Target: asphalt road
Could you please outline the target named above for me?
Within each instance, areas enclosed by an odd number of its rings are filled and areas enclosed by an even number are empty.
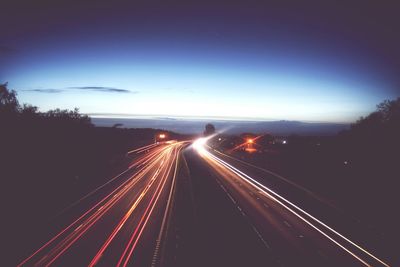
[[[387,260],[371,243],[358,223],[342,218],[341,212],[324,200],[307,190],[276,174],[231,157],[208,147],[205,143],[196,141],[191,146],[186,142],[168,142],[150,145],[126,153],[132,161],[129,168],[62,211],[56,227],[47,233],[48,238],[21,259],[18,266],[149,266],[153,267],[170,266],[359,266],[389,266]]]
[[[334,211],[334,207],[329,207],[323,200],[287,181],[282,177],[276,177],[272,174],[224,155],[201,144],[195,144],[193,148],[188,148],[184,153],[190,172],[195,198],[194,207],[197,211],[197,224],[195,228],[198,234],[195,244],[197,252],[193,265],[202,266],[381,266],[390,266],[387,262],[379,257],[371,250],[337,229],[326,223],[330,211]],[[277,193],[285,187],[288,188],[285,194]],[[320,212],[327,205],[329,208]],[[338,225],[344,223],[339,220]]]

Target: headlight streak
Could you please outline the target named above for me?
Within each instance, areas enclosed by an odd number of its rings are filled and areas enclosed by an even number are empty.
[[[152,144],[138,148],[127,152],[127,154],[136,153],[134,152],[139,153],[140,153],[144,151],[152,148],[158,145],[159,144],[154,144],[154,143]]]
[[[52,250],[51,255],[47,255],[40,260],[37,265],[42,265],[42,260],[46,260],[50,258],[52,259],[45,266],[49,266],[53,263],[70,247],[84,234],[86,233],[88,229],[92,226],[109,210],[113,207],[113,205],[117,203],[131,188],[133,186],[138,182],[140,178],[143,178],[146,172],[146,171],[142,173],[141,172],[140,177],[138,177],[133,184],[128,187],[124,187],[121,191],[115,194],[110,201],[106,203],[106,207],[100,211],[96,211],[92,216],[88,218],[86,223],[84,225],[79,231],[75,231],[64,239],[61,244],[59,244]],[[147,168],[148,170],[157,162],[155,162]],[[75,232],[78,234],[74,237]],[[57,254],[52,257],[49,256]],[[58,249],[58,254],[57,252]]]
[[[359,256],[347,248],[321,229],[295,211],[294,209],[302,213],[311,219],[331,232],[344,240],[359,250],[372,258],[378,262],[385,266],[389,266],[388,264],[378,258],[368,251],[347,238],[324,223],[311,215],[299,207],[288,200],[284,198],[272,190],[266,187],[257,181],[233,166],[216,156],[209,152],[204,148],[196,148],[200,155],[206,157],[223,166],[232,172],[246,182],[261,192],[266,196],[273,200],[282,206],[304,222],[311,227],[327,238],[342,249],[366,266],[372,266]]]
[[[122,266],[126,267],[128,263],[131,258],[135,248],[144,230],[146,225],[150,218],[155,207],[164,188],[168,178],[170,176],[174,160],[175,162],[175,170],[172,181],[172,185],[174,181],[176,176],[176,172],[178,156],[181,148],[179,148],[174,154],[169,165],[168,170],[163,177],[163,183],[161,187],[158,191],[159,192],[154,194],[142,217],[140,222],[136,228],[129,241],[117,265],[118,267],[122,265]],[[168,204],[166,207],[166,213],[168,210]],[[173,189],[171,185],[171,193]],[[139,234],[138,232],[139,228],[140,230]],[[143,222],[144,218],[146,220]],[[157,193],[157,197],[155,197]],[[163,226],[162,224],[161,230]],[[151,210],[150,208],[151,205]],[[136,235],[136,240],[135,238]]]
[[[115,176],[109,180],[104,184],[91,191],[91,192],[87,194],[83,197],[73,203],[61,211],[56,217],[61,214],[70,209],[78,204],[82,201],[94,194],[120,177],[129,171],[133,168],[141,164],[144,165],[152,160],[161,153],[162,149],[163,148],[160,148],[148,154],[143,156],[137,160],[132,164],[126,170]],[[144,150],[140,151],[141,152]]]
[[[131,215],[135,209],[150,189],[151,187],[154,183],[156,179],[155,178],[160,176],[159,173],[160,173],[160,169],[157,169],[156,173],[153,175],[150,181],[147,185],[144,190],[139,197],[124,216],[115,228],[114,230],[108,238],[104,243],[100,249],[90,263],[89,266],[93,266],[97,263],[104,252],[121,229],[129,218],[131,217]],[[159,183],[156,189],[156,192],[157,192],[161,185],[161,183]],[[160,166],[160,168],[163,166],[163,161],[162,159]],[[155,194],[157,193],[154,193],[152,198],[153,199]],[[167,157],[169,157],[169,152]],[[151,203],[152,200],[149,202]],[[162,178],[164,177],[163,175]]]
[[[156,240],[156,245],[153,256],[151,267],[155,267],[158,259],[159,253],[159,248],[165,231],[166,223],[168,219],[167,217],[171,215],[171,204],[174,192],[175,192],[176,184],[176,179],[177,175],[178,165],[179,154],[183,147],[179,147],[176,152],[175,157],[175,167],[170,190],[162,222],[160,229],[159,234]]]
[[[141,166],[145,165],[153,159],[154,157],[159,155],[165,148],[166,147],[157,147],[159,148],[155,148],[152,150],[147,154],[137,160],[135,160],[135,162],[129,166],[129,168],[133,168],[137,166]]]
[[[153,176],[150,181],[142,192],[126,213],[110,235],[97,253],[89,265],[90,266],[94,266],[98,261],[102,255],[103,253],[124,225],[138,205],[144,197],[148,191],[155,180],[154,178],[158,176],[158,171],[156,171],[156,172]]]
[[[48,251],[48,253],[42,256],[39,261],[35,263],[35,266],[50,266],[84,234],[103,216],[133,188],[139,181],[143,179],[148,172],[158,164],[160,165],[156,170],[154,176],[159,176],[161,165],[160,162],[166,158],[169,158],[172,152],[176,148],[176,144],[174,144],[159,148],[153,148],[149,154],[143,156],[139,160],[147,163],[133,175],[94,205],[68,226],[62,230],[17,266],[22,266],[31,261],[52,244],[53,247]],[[75,203],[75,204],[104,187],[103,185],[93,191]],[[126,170],[110,180],[107,184],[116,179],[127,172]],[[156,177],[152,177],[149,183],[154,183]],[[147,192],[150,187],[146,185],[143,192]],[[57,244],[53,244],[62,237],[65,236]],[[123,227],[123,224],[118,226],[119,227]],[[132,165],[128,168],[131,169]]]

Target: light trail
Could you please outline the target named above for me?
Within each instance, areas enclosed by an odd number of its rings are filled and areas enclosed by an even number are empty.
[[[85,223],[85,227],[83,227],[78,231],[73,232],[62,241],[62,243],[58,244],[56,248],[52,249],[50,257],[49,254],[38,263],[42,263],[42,260],[46,260],[50,258],[51,255],[54,255],[50,261],[45,266],[49,266],[56,260],[70,247],[84,234],[105,214],[120,200],[124,197],[127,192],[130,191],[131,187],[137,183],[139,179],[144,177],[147,172],[140,173],[140,177],[133,181],[133,185],[128,186],[123,188],[120,192],[116,193],[105,205],[106,207],[100,210],[98,210],[91,216],[87,219]],[[150,168],[157,162],[153,162],[155,163],[147,167],[148,170],[152,169]]]
[[[273,200],[311,227],[324,236],[353,257],[364,265],[367,266],[373,266],[365,260],[335,239],[323,230],[319,228],[309,220],[310,219],[314,221],[349,244],[356,248],[361,252],[367,255],[381,264],[385,266],[389,266],[387,263],[375,256],[370,252],[341,234],[332,228],[316,218],[293,203],[278,194],[274,191],[263,185],[251,177],[220,158],[207,151],[205,147],[205,142],[201,141],[197,143],[195,142],[193,146],[198,152],[202,156],[206,158],[212,162],[224,167],[232,173],[264,194],[264,195]],[[297,213],[299,212],[309,218],[308,219]]]
[[[163,178],[163,182],[162,186],[158,192],[157,196],[154,200],[155,194],[154,194],[152,199],[147,207],[145,212],[142,217],[140,222],[136,228],[129,241],[117,265],[118,267],[122,265],[122,266],[126,267],[128,263],[132,256],[134,250],[144,230],[146,225],[149,220],[154,209],[158,201],[167,181],[167,179],[171,172],[174,160],[172,160],[168,170]],[[175,154],[174,159],[175,157],[175,170],[171,187],[170,196],[172,193],[174,179],[175,181],[177,166],[177,159],[180,148]],[[168,212],[168,205],[167,203],[165,214]],[[163,228],[163,223],[161,226],[161,231]],[[140,228],[140,231],[137,235],[137,233]],[[144,223],[143,221],[146,216]],[[162,222],[165,223],[165,221]],[[150,208],[151,205],[151,210]]]
[[[79,222],[88,214],[95,209],[100,205],[107,199],[111,197],[116,192],[126,184],[130,182],[134,177],[133,175],[131,178],[114,190],[95,205],[91,208],[88,210],[82,215],[67,227],[60,232],[50,240],[46,243],[30,256],[23,261],[19,264],[16,266],[22,266],[44,249],[52,243],[68,230],[78,223]]]
[[[93,259],[96,259],[93,264],[98,261],[102,253],[106,249],[134,212],[147,193],[151,190],[153,184],[157,182],[158,186],[151,199],[158,200],[170,174],[174,161],[177,160],[177,154],[186,142],[179,142],[163,146],[150,145],[136,150],[135,152],[139,153],[149,150],[146,154],[141,156],[123,172],[112,178],[105,184],[97,188],[73,204],[76,205],[89,196],[94,194],[122,176],[127,175],[129,170],[138,167],[134,174],[124,181],[70,224],[48,241],[32,254],[16,266],[32,265],[39,266],[50,266],[85,234],[102,218],[123,199],[134,197],[134,202],[114,229],[109,237]],[[145,210],[150,212],[146,220],[142,220],[146,223],[142,226],[135,244],[136,244],[156,204]],[[146,181],[145,185],[138,188],[139,182]],[[137,190],[135,194],[129,193],[133,190]],[[153,170],[153,175],[149,175]],[[127,259],[129,261],[130,253]],[[35,261],[39,256],[39,260]]]
[[[159,236],[158,234],[156,246],[153,256],[151,267],[154,267],[157,260],[159,251],[159,247],[161,243],[165,229],[168,215],[170,215],[171,211],[171,204],[176,185],[176,179],[178,167],[178,160],[179,154],[182,148],[179,148],[176,155],[175,166],[171,187],[166,206],[165,211],[160,229]]]
[[[131,154],[137,152],[135,153],[140,153],[144,151],[152,148],[158,145],[159,144],[154,143],[152,144],[141,147],[138,148],[127,152],[127,154]]]
[[[133,168],[137,166],[140,166],[145,165],[149,162],[151,162],[153,158],[161,153],[165,148],[166,147],[157,147],[155,148],[144,155],[140,158],[136,160],[135,161],[134,163],[129,166],[129,168]]]
[[[143,156],[138,159],[125,170],[112,178],[102,185],[96,188],[81,198],[62,210],[59,214],[54,217],[56,217],[75,206],[81,202],[94,194],[100,190],[116,180],[128,172],[133,168],[141,164],[144,165],[152,160],[161,153],[162,149],[152,151],[148,154]],[[138,171],[142,171],[144,169],[142,169]]]
[[[115,228],[114,230],[102,246],[93,259],[89,265],[90,266],[94,266],[98,261],[104,252],[121,229],[129,218],[133,212],[147,193],[149,191],[160,171],[160,169],[157,169],[156,173],[154,174],[150,180],[150,181],[142,192],[139,197],[133,204]],[[161,161],[161,166],[159,167],[162,167],[162,163]]]

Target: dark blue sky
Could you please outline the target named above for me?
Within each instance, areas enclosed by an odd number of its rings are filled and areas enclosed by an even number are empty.
[[[18,91],[21,101],[31,103],[45,110],[56,107],[67,108],[79,107],[84,113],[191,116],[214,116],[234,118],[277,119],[348,122],[373,110],[376,104],[384,99],[396,97],[399,93],[400,39],[397,28],[400,23],[398,6],[388,1],[384,4],[346,1],[339,5],[331,1],[302,2],[298,1],[255,2],[249,1],[210,2],[146,1],[22,1],[6,4],[0,20],[0,82],[8,81],[10,86]]]

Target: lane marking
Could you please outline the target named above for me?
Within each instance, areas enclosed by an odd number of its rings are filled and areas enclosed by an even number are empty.
[[[300,219],[320,233],[352,256],[366,266],[370,266],[370,264],[368,263],[354,252],[347,248],[308,220],[291,208],[293,208],[307,216],[309,219],[313,220],[330,231],[349,243],[362,252],[384,265],[390,266],[378,258],[368,251],[347,238],[330,227],[291,202],[281,196],[272,190],[268,188],[246,174],[214,155],[204,149],[202,151],[202,155],[208,156],[209,159],[214,159],[214,162],[218,163],[226,168],[260,191],[262,191],[268,197],[278,203]],[[287,206],[286,204],[290,205],[291,207]]]
[[[286,226],[290,228],[292,228],[292,226],[285,220],[283,221]]]
[[[252,226],[253,229],[256,233],[265,246],[269,249],[271,249],[271,246],[267,243],[258,230],[255,226]]]

